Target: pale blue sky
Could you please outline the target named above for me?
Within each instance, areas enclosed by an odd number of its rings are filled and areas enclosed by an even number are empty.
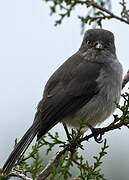
[[[0,6],[0,80],[1,84],[0,89],[1,90],[0,97],[1,106],[0,107],[1,121],[0,140],[1,144],[0,151],[0,166],[2,165],[12,148],[16,137],[20,138],[31,124],[35,113],[37,104],[41,98],[44,86],[51,74],[70,56],[77,51],[81,43],[82,39],[80,23],[76,17],[78,12],[85,13],[85,9],[76,8],[78,9],[72,13],[72,17],[68,19],[65,19],[62,25],[57,27],[53,26],[56,16],[49,17],[49,9],[48,5],[40,0],[8,0],[4,1],[1,1]],[[129,175],[129,158],[127,158],[129,153],[129,132],[124,127],[121,132],[117,130],[104,136],[107,137],[110,146],[108,158],[105,158],[104,169],[105,174],[110,178],[114,180],[126,180]],[[120,23],[115,20],[105,22],[103,28],[110,30],[115,34],[117,53],[118,57],[122,64],[124,69],[124,74],[129,68],[129,26],[123,23]],[[92,141],[91,143],[86,144],[86,152],[89,159],[92,156],[98,152],[101,146]],[[117,4],[118,0],[114,0],[113,11],[117,14],[119,7]],[[106,125],[110,122],[108,119],[102,126]],[[86,29],[90,28],[86,25]],[[123,179],[124,175],[127,175],[124,179]]]

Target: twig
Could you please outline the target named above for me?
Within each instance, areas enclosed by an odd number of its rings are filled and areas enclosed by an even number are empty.
[[[109,126],[102,128],[101,127],[98,131],[98,134],[103,134],[110,131],[117,129],[119,129],[123,126],[125,126],[129,125],[129,121],[124,121],[126,122],[121,121],[123,122],[120,122],[116,124],[112,124],[112,122]],[[94,136],[94,134],[90,134],[90,135],[84,137],[79,140],[78,143],[80,143],[84,141],[87,141]]]
[[[89,6],[92,6],[104,12],[105,12],[111,16],[111,17],[121,21],[122,22],[127,23],[125,24],[129,24],[129,21],[122,18],[116,15],[110,11],[103,7],[99,5],[93,1],[89,1],[87,2],[86,0],[86,4]]]
[[[69,147],[68,146],[59,152],[57,154],[49,163],[46,167],[40,174],[38,178],[35,179],[38,180],[45,180],[50,174],[52,166],[58,167],[56,166],[58,166],[60,157],[64,154],[65,154],[65,152],[69,150]]]
[[[16,172],[17,171],[13,171],[7,175],[9,176],[7,177],[18,177],[24,180],[33,180],[22,173]]]
[[[79,175],[75,177],[74,176],[73,180],[80,180]]]
[[[60,157],[64,154],[65,154],[66,151],[70,151],[70,149],[68,146],[66,147],[62,150],[59,152],[58,153],[56,156],[47,166],[41,173],[40,176],[35,180],[45,180],[50,174],[52,166],[56,166],[56,167],[58,166]],[[98,133],[103,134],[109,131],[116,129],[120,129],[120,127],[125,126],[129,124],[128,120],[127,122],[121,122],[114,125],[115,124],[110,124],[110,125],[101,129],[100,128]],[[128,71],[123,80],[122,87],[123,89],[127,83],[128,81],[129,83],[129,71]],[[89,135],[84,137],[80,139],[77,143],[80,143],[84,141],[87,141],[95,135],[91,134]],[[76,164],[78,163],[74,161]]]
[[[59,152],[56,156],[48,165],[41,173],[40,176],[35,180],[45,180],[50,174],[52,166],[56,166],[56,167],[58,166],[60,157],[67,151],[70,151],[70,147],[69,149],[70,145],[70,143],[68,144],[69,146],[65,147],[64,149]],[[120,129],[120,127],[125,126],[129,124],[128,120],[127,122],[121,122],[114,125],[110,125],[101,129],[98,130],[98,133],[103,133],[103,134],[109,131],[116,129]],[[76,144],[76,145],[84,141],[87,141],[94,136],[94,134],[90,134],[90,135],[84,137],[79,140]],[[77,161],[76,164],[78,164]]]
[[[64,154],[65,154],[66,151],[70,151],[72,154],[72,148],[70,148],[70,142],[64,149],[57,153],[58,154],[54,157],[55,158],[51,160],[44,170],[40,173],[39,177],[36,178],[36,180],[44,180],[49,176],[51,172],[51,168],[54,166],[57,167],[59,163],[60,157]],[[109,126],[102,128],[98,130],[98,134],[103,134],[107,132],[111,131],[115,129],[119,129],[123,126],[125,126],[129,125],[129,121],[123,121],[125,122],[120,122],[116,124],[111,123]],[[33,179],[29,178],[23,174],[22,173],[12,172],[8,175],[11,177],[11,176],[18,177],[19,177],[24,180],[31,180]],[[90,133],[92,134],[87,135],[84,137],[79,139],[76,144],[75,146],[77,146],[77,144],[84,142],[82,141],[87,141],[91,138],[94,137],[94,134]],[[129,71],[128,71],[123,80],[122,87],[123,89],[125,86],[129,81]],[[74,159],[71,160],[78,165],[81,165]],[[88,167],[83,167],[86,168]],[[75,148],[76,150],[76,147]]]
[[[129,81],[129,69],[126,75],[125,74],[122,85],[122,90],[125,86]]]
[[[83,167],[83,169],[88,169],[88,167],[80,164],[76,159],[72,158],[70,159],[77,165]]]

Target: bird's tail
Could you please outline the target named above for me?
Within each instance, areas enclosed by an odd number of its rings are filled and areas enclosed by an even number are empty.
[[[34,122],[32,125],[27,131],[22,138],[15,147],[14,149],[8,158],[3,167],[3,173],[8,174],[11,170],[16,161],[20,155],[24,153],[32,141],[36,135],[39,129],[39,124],[38,122]]]

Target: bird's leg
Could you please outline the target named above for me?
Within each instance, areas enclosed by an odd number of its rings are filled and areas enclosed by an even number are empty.
[[[91,131],[93,135],[96,142],[98,143],[102,143],[103,142],[102,137],[102,135],[105,133],[100,133],[100,129],[102,128],[95,128],[88,123],[86,123],[86,124]]]
[[[71,138],[67,127],[65,123],[63,121],[63,126],[65,130],[68,140],[69,142],[71,139]]]

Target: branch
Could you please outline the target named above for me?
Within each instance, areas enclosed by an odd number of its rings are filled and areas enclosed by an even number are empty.
[[[70,151],[72,154],[73,148],[76,149],[77,145],[82,143],[83,141],[87,141],[91,138],[94,137],[94,134],[91,133],[91,134],[82,138],[76,142],[75,147],[70,147],[73,146],[69,143],[64,149],[59,152],[58,153],[56,156],[47,166],[41,173],[40,176],[35,180],[45,180],[50,174],[52,166],[53,166],[57,167],[59,163],[60,157],[64,154],[65,154],[66,151]],[[98,132],[99,134],[103,134],[116,129],[120,129],[123,126],[127,126],[129,125],[129,121],[119,121],[121,122],[114,124],[115,123],[111,123],[109,126],[99,129]],[[123,80],[122,87],[123,89],[125,86],[129,81],[129,69]],[[77,162],[76,160],[76,162],[74,161],[76,164]]]
[[[82,168],[84,169],[88,169],[88,167],[80,164],[76,159],[72,158],[71,159],[76,165],[84,167]]]
[[[126,20],[116,15],[105,8],[92,1],[89,1],[85,3],[89,6],[90,6],[94,7],[104,12],[105,12],[111,16],[111,17],[121,21],[122,22],[127,23],[125,24],[129,24],[129,20]]]
[[[70,146],[72,146],[69,142],[68,146],[67,146],[62,150],[59,152],[58,153],[55,158],[51,161],[45,169],[41,172],[40,177],[39,177],[35,180],[44,180],[49,176],[51,172],[51,168],[54,166],[57,167],[59,163],[60,157],[64,154],[65,154],[66,151],[71,151],[69,152],[73,153],[73,147]],[[123,126],[127,126],[129,123],[129,121],[125,122],[121,122],[114,125],[114,123],[112,126],[112,124],[108,126],[98,130],[98,133],[103,134],[107,132],[111,131],[115,129],[119,129]],[[84,137],[77,141],[75,145],[74,149],[76,149],[77,145],[83,142],[83,141],[87,141],[91,138],[94,137],[94,134],[90,134],[90,135]],[[74,161],[77,165],[77,160],[76,162]],[[87,168],[86,166],[85,168]]]
[[[64,153],[65,155],[65,152],[69,150],[69,147],[68,146],[59,152],[57,154],[49,163],[46,167],[40,174],[38,178],[35,179],[38,180],[44,180],[49,176],[51,172],[51,168],[54,166],[57,167],[59,163],[60,158]]]
[[[129,69],[126,75],[125,74],[122,85],[122,90],[125,86],[129,81]]]
[[[7,177],[18,177],[22,179],[23,180],[33,180],[22,173],[16,172],[17,171],[13,171],[7,175],[9,176]]]
[[[88,141],[90,138],[94,137],[94,134],[92,133],[88,135],[86,135],[86,136],[79,139],[73,144],[70,142],[64,147],[64,149],[57,153],[57,155],[53,158],[55,159],[52,159],[46,167],[35,180],[44,180],[50,175],[51,171],[51,170],[53,166],[58,167],[59,161],[62,155],[63,155],[68,151],[72,153],[70,154],[73,154],[73,150],[75,150],[79,147],[78,144],[80,144],[84,141]],[[129,121],[127,120],[123,121],[121,121],[117,123],[112,123],[108,126],[103,128],[98,129],[98,134],[103,134],[116,129],[120,129],[123,126],[129,127]],[[18,177],[24,180],[33,180],[22,173],[16,172],[12,171],[14,172],[12,172],[7,176],[12,177],[10,176]],[[122,87],[123,89],[125,86],[129,81],[129,69],[123,80]],[[79,164],[73,157],[71,160],[78,165],[79,165]],[[83,168],[87,168],[86,166]]]
[[[105,134],[107,132],[117,129],[119,129],[123,126],[128,126],[129,125],[129,121],[124,121],[126,122],[121,121],[123,122],[120,122],[116,124],[112,124],[112,122],[109,126],[102,128],[98,129],[98,134]],[[94,134],[90,134],[90,135],[84,137],[79,140],[79,144],[80,143],[84,141],[88,141],[90,138],[94,137]]]

